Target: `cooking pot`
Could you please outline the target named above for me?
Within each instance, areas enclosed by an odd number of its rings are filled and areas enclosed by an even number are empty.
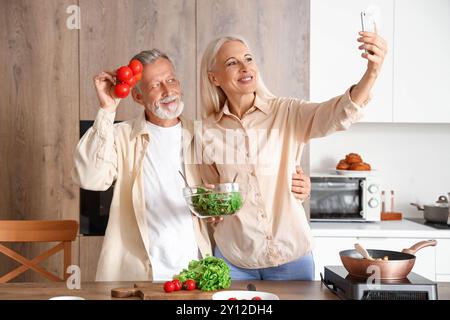
[[[411,203],[411,205],[416,206],[420,211],[424,211],[424,219],[429,222],[435,223],[446,224],[450,224],[450,217],[449,206],[448,201],[446,197],[441,195],[435,204],[421,206],[415,203]]]
[[[368,267],[378,267],[380,272],[379,279],[384,280],[393,280],[404,279],[411,271],[415,263],[415,253],[421,249],[430,246],[435,246],[438,242],[435,240],[420,241],[408,249],[404,249],[402,252],[382,250],[367,249],[367,251],[374,260],[365,259],[360,253],[353,249],[339,252],[342,263],[350,275],[361,278],[367,278],[372,275],[373,269]],[[375,260],[378,259],[382,259],[387,256],[389,260]]]

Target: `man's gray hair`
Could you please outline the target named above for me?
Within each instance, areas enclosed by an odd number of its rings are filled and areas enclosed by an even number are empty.
[[[147,64],[151,64],[155,62],[158,58],[163,58],[167,59],[173,66],[173,63],[167,54],[157,49],[152,49],[150,50],[143,51],[135,55],[131,60],[136,59],[140,61],[143,65]],[[135,89],[136,89],[138,93],[142,94],[141,88],[140,85],[140,81],[136,84]]]

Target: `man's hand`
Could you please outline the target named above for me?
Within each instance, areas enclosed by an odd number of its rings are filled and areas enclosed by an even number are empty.
[[[295,197],[296,198],[303,201],[310,198],[311,186],[310,178],[304,174],[304,173],[300,166],[296,166],[296,171],[297,172],[292,175],[292,185],[291,190]]]
[[[100,107],[110,112],[115,112],[117,108],[118,103],[117,102],[118,98],[115,97],[113,92],[114,90],[114,86],[116,83],[115,76],[115,72],[108,72],[104,71],[94,77],[94,83],[98,99],[100,103]]]

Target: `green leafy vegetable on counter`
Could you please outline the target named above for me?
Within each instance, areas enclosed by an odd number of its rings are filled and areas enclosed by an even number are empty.
[[[191,279],[195,281],[199,289],[203,291],[210,291],[229,288],[231,284],[230,268],[222,259],[210,256],[200,260],[192,260],[189,264],[187,269],[183,269],[181,273],[175,276],[174,279],[177,279],[184,283],[186,280]]]
[[[212,193],[206,189],[202,188],[198,188],[196,194],[192,198],[192,204],[197,213],[203,216],[209,216],[230,215],[242,208],[243,202],[240,192],[216,193]]]

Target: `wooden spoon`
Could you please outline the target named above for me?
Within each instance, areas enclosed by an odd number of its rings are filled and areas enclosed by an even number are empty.
[[[364,258],[370,260],[374,260],[374,258],[372,258],[368,252],[363,246],[358,243],[356,243],[355,246],[356,251],[361,254]]]

